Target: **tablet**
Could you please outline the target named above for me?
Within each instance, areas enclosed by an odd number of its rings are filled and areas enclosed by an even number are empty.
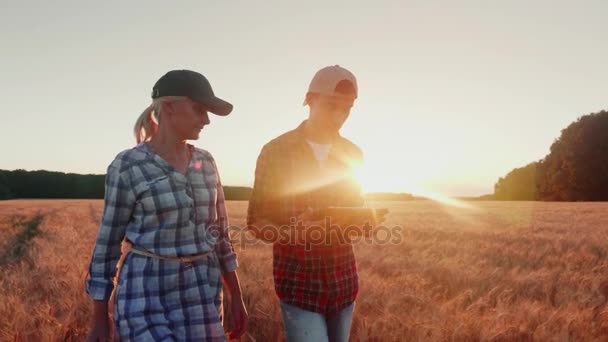
[[[372,220],[375,218],[380,218],[387,214],[390,211],[386,208],[378,208],[356,207],[329,207],[322,211],[325,216],[334,217],[332,216],[341,217],[346,217],[358,220]]]

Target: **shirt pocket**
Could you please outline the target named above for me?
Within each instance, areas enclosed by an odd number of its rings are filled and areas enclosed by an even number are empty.
[[[217,209],[218,191],[218,178],[216,174],[202,174],[200,177],[192,181],[192,192],[195,199],[195,203],[199,219],[197,223],[202,223],[211,224],[217,221],[218,217]]]
[[[187,190],[187,184],[183,184],[168,176],[164,175],[151,180],[146,183],[140,197],[140,202],[144,215],[155,217],[161,225],[168,224],[183,223],[179,221],[189,220],[194,206],[194,202]]]

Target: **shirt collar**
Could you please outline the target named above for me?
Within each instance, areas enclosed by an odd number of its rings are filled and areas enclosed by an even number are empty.
[[[306,139],[305,128],[306,124],[308,121],[308,119],[304,120],[300,124],[294,131],[295,132],[297,137],[304,142],[308,139]],[[335,145],[339,144],[342,140],[341,136],[338,131],[336,138],[333,142],[329,143],[329,145]]]

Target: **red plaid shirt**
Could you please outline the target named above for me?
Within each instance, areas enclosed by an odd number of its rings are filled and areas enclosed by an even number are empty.
[[[258,158],[253,191],[248,210],[248,228],[256,235],[260,233],[260,227],[255,225],[261,218],[280,226],[293,224],[292,220],[308,208],[321,209],[331,206],[359,206],[363,205],[360,187],[351,176],[352,167],[362,161],[362,152],[358,147],[340,135],[333,143],[325,166],[321,168],[304,136],[302,123],[298,128],[282,135],[265,145]],[[307,310],[325,314],[338,311],[353,303],[358,291],[358,276],[352,244],[333,244],[329,245],[309,244],[302,245],[274,243],[273,250],[273,272],[276,292],[280,300]]]

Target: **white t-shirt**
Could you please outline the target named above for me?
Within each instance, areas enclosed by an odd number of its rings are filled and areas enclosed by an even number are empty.
[[[321,144],[313,142],[307,139],[308,144],[310,145],[314,155],[316,159],[319,163],[320,167],[324,168],[326,162],[328,158],[329,152],[331,148],[332,144]]]

